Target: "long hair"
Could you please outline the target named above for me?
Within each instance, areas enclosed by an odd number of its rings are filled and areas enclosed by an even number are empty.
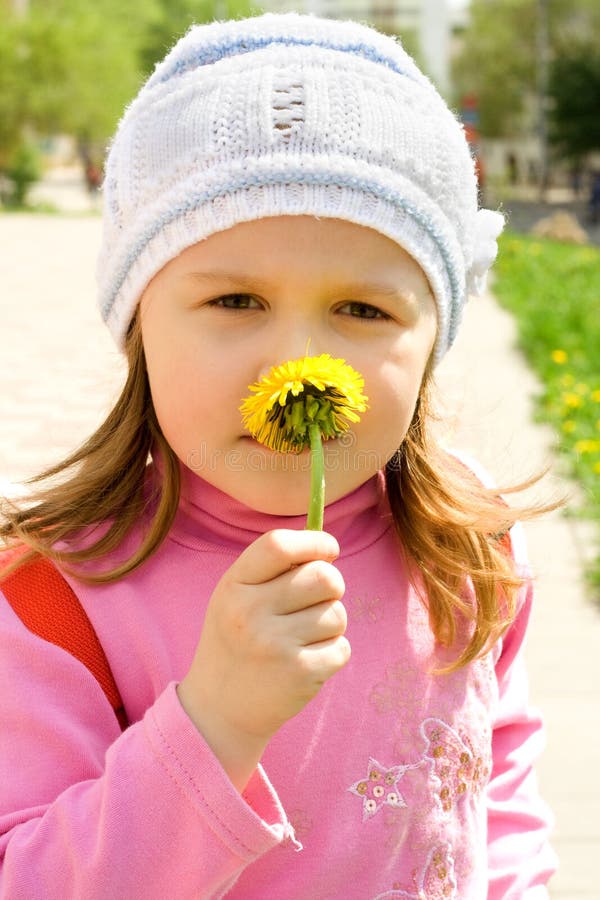
[[[122,393],[105,421],[83,445],[63,461],[26,482],[38,486],[24,500],[0,498],[0,537],[6,546],[25,545],[27,550],[0,571],[1,578],[40,554],[58,563],[63,570],[88,584],[113,583],[136,569],[160,547],[170,531],[180,500],[180,473],[178,460],[161,432],[152,402],[138,315],[134,317],[126,342],[128,373]],[[408,433],[396,457],[386,465],[385,478],[393,518],[414,583],[429,612],[430,625],[437,641],[445,647],[461,644],[455,660],[444,672],[463,666],[486,650],[506,629],[514,616],[517,593],[524,582],[500,539],[517,520],[539,514],[540,508],[514,509],[499,499],[499,491],[485,488],[473,474],[429,435],[431,375],[427,372]],[[89,575],[71,565],[102,557],[119,545],[151,503],[154,510],[147,533],[134,555],[116,568]],[[148,457],[153,445],[158,446],[164,461],[164,476],[150,499],[145,492]],[[60,541],[67,545],[83,529],[105,522],[111,524],[98,540],[79,550],[58,550],[53,546]],[[44,487],[41,483],[60,475],[63,481]],[[529,482],[508,490],[513,492],[531,486]]]
[[[529,575],[518,571],[510,550],[510,530],[516,522],[531,519],[562,505],[562,500],[513,508],[503,498],[531,487],[546,474],[547,469],[519,484],[504,488],[486,488],[470,469],[452,453],[444,449],[431,434],[433,381],[426,376],[409,429],[397,456],[385,468],[385,481],[394,523],[401,540],[412,581],[428,610],[431,628],[438,642],[448,648],[460,643],[459,653],[453,663],[440,671],[451,671],[466,664],[487,650],[507,629],[515,616],[518,594]]]

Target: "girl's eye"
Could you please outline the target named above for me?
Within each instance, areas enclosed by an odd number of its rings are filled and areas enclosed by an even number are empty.
[[[223,296],[210,301],[211,305],[220,308],[236,310],[244,310],[259,307],[258,303],[251,295],[240,293],[235,293]]]
[[[340,309],[351,316],[362,319],[387,319],[389,316],[376,307],[366,303],[354,301],[345,304]]]

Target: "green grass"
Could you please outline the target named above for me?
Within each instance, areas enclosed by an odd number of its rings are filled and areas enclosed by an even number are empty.
[[[589,246],[579,246],[507,233],[501,238],[499,257],[494,270],[496,275],[493,290],[500,303],[516,317],[521,349],[544,386],[538,401],[538,418],[554,426],[557,436],[557,449],[566,462],[568,471],[583,488],[584,502],[579,514],[600,524],[600,249]],[[595,588],[600,595],[600,544],[590,575]]]
[[[47,202],[41,202],[43,203],[14,205],[8,204],[2,205],[0,202],[0,214],[13,214],[28,213],[51,214],[58,214],[59,211],[55,205]]]

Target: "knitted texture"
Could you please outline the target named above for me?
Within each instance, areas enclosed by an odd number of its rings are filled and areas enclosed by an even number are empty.
[[[435,356],[437,362],[454,340],[467,294],[482,291],[503,222],[500,214],[478,209],[475,167],[461,124],[398,41],[361,24],[290,13],[193,26],[155,70],[122,118],[107,160],[103,243],[98,264],[99,300],[102,316],[121,350],[141,293],[155,274],[186,247],[238,223],[276,215],[309,215],[338,218],[375,229],[400,245],[423,267],[437,301],[438,327]]]

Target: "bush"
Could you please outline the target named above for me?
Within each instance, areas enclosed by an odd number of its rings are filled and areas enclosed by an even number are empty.
[[[6,199],[8,207],[19,208],[24,206],[29,189],[41,178],[42,172],[41,158],[39,152],[33,144],[24,141],[13,152],[3,173],[8,181],[8,195]]]

